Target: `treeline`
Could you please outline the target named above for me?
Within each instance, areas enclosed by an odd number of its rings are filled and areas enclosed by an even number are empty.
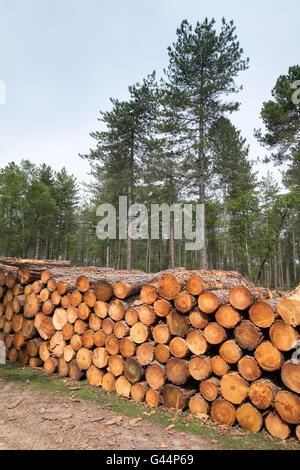
[[[223,20],[218,33],[215,28],[215,20],[206,20],[194,28],[185,20],[177,30],[177,40],[169,49],[169,63],[160,81],[152,72],[141,82],[129,87],[129,97],[126,102],[111,98],[111,109],[100,113],[101,130],[91,133],[96,142],[95,149],[80,157],[90,160],[92,183],[80,193],[79,184],[65,169],[55,173],[48,165],[35,166],[27,160],[18,165],[12,163],[0,171],[0,202],[1,208],[0,255],[45,258],[66,258],[79,265],[109,266],[118,269],[141,269],[152,272],[175,266],[184,266],[188,268],[234,269],[258,283],[274,287],[289,288],[300,281],[300,148],[299,141],[300,107],[292,102],[293,84],[300,76],[300,66],[291,67],[286,75],[279,78],[272,92],[273,99],[262,106],[261,116],[266,130],[256,130],[257,139],[271,151],[269,160],[277,164],[285,164],[281,186],[268,174],[259,181],[254,169],[254,162],[249,160],[249,148],[241,133],[230,121],[230,114],[239,109],[239,102],[229,101],[228,96],[240,90],[235,82],[240,72],[248,68],[248,59],[243,58],[243,52],[236,37],[234,23]],[[176,240],[174,233],[174,220],[171,215],[169,239],[151,240],[149,227],[149,239],[123,240],[117,236],[117,240],[99,240],[96,233],[97,222],[96,209],[102,203],[112,203],[118,210],[119,196],[128,196],[128,206],[134,203],[143,203],[150,209],[151,204],[169,204],[202,203],[205,207],[201,222],[206,247],[199,251],[185,251],[185,240]],[[128,214],[128,224],[135,216]]]

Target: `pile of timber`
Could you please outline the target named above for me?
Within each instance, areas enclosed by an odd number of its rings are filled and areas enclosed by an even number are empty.
[[[182,411],[187,408],[198,417],[210,415],[213,422],[230,427],[237,423],[246,430],[257,432],[264,426],[271,435],[285,440],[292,434],[300,440],[300,353],[296,348],[299,344],[300,308],[300,288],[288,297],[283,297],[280,293],[258,288],[236,272],[210,271],[188,271],[182,268],[151,274],[140,271],[118,271],[96,267],[82,268],[71,267],[67,262],[5,259],[0,258],[0,339],[6,344],[8,360],[33,367],[43,367],[47,374],[55,374],[75,380],[85,378],[90,384],[152,407],[161,406]]]

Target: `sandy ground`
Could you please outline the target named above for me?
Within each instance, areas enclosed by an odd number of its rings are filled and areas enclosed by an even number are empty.
[[[61,396],[59,392],[53,393],[22,386],[13,382],[7,382],[0,378],[0,450],[38,450],[42,449],[65,450],[121,450],[164,449],[185,450],[218,449],[218,444],[210,439],[201,437],[171,429],[166,429],[145,419],[137,420],[114,412],[108,407],[102,407],[89,401],[69,397]]]

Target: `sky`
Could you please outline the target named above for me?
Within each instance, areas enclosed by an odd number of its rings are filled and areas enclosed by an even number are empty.
[[[207,17],[216,19],[218,29],[223,15],[227,21],[232,19],[237,27],[237,35],[246,57],[250,59],[249,69],[240,73],[238,81],[244,88],[236,97],[241,103],[241,109],[232,116],[232,121],[240,129],[250,145],[250,158],[263,157],[266,153],[253,136],[253,130],[262,126],[260,112],[263,102],[271,98],[271,91],[280,75],[286,74],[290,66],[299,64],[300,0],[253,0],[249,2],[237,0],[0,0],[0,82],[5,83],[6,95],[6,104],[0,104],[0,168],[12,161],[18,162],[26,158],[37,164],[48,163],[57,171],[64,166],[84,184],[90,181],[88,162],[80,158],[78,154],[86,154],[96,144],[89,134],[99,128],[99,112],[111,109],[110,98],[128,99],[128,86],[141,80],[155,69],[160,77],[168,62],[167,48],[176,40],[176,29],[184,18],[193,24]],[[279,181],[280,172],[271,165],[258,165],[259,176],[264,176],[269,169]]]

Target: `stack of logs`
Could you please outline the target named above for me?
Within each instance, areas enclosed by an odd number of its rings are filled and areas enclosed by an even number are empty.
[[[236,272],[171,270],[155,274],[147,274],[140,271],[117,271],[94,268],[72,268],[68,263],[60,262],[0,259],[0,339],[6,344],[8,361],[44,368],[47,373],[78,380],[85,377],[90,384],[152,407],[161,406],[178,410],[187,408],[201,418],[210,415],[214,422],[230,427],[236,422],[247,431],[258,432],[264,426],[271,435],[285,440],[293,433],[300,441],[300,354],[299,350],[300,290],[287,298],[265,289],[259,289]]]

